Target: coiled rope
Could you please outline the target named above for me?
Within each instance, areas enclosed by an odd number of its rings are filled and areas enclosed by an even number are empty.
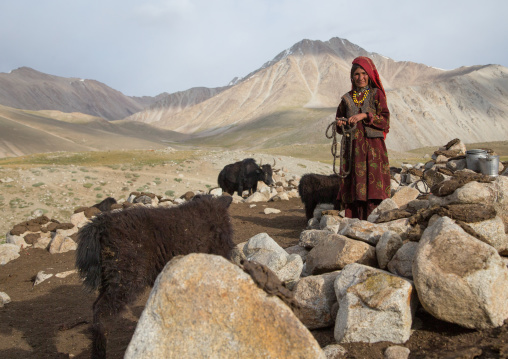
[[[328,126],[325,132],[325,136],[330,139],[332,139],[331,152],[333,159],[333,172],[342,178],[347,177],[351,172],[352,167],[353,141],[353,136],[355,132],[356,128],[356,123],[352,124],[341,125],[341,129],[343,134],[341,141],[341,148],[340,153],[341,154],[337,155],[337,148],[338,144],[337,139],[337,122],[333,120]],[[348,158],[346,162],[347,164],[347,170],[343,170],[343,162],[345,159],[346,149],[347,147]],[[336,168],[336,158],[340,158],[340,171],[341,172],[337,173]],[[347,121],[347,118],[341,118],[342,121]],[[331,134],[329,133],[331,128]]]

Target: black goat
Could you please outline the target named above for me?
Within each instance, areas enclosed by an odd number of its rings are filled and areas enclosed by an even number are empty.
[[[117,314],[136,298],[146,286],[152,286],[157,276],[162,270],[167,262],[176,256],[192,253],[204,253],[221,255],[229,259],[234,246],[231,221],[227,210],[233,199],[228,196],[216,198],[208,196],[196,196],[193,200],[174,208],[155,208],[135,207],[117,212],[103,212],[78,231],[78,246],[76,254],[76,265],[80,275],[84,280],[84,285],[91,290],[99,288],[99,295],[93,305],[92,344],[92,358],[106,358],[106,329],[100,320],[103,316]]]

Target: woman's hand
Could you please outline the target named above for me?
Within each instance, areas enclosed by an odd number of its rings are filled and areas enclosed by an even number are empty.
[[[368,118],[367,114],[365,113],[359,113],[349,118],[348,121],[349,124],[354,124],[358,122]]]
[[[341,126],[346,125],[346,122],[347,124],[346,118],[342,117],[341,118],[337,117],[336,116],[337,126]]]

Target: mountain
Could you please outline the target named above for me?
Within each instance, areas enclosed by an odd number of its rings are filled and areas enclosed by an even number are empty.
[[[66,78],[45,74],[27,67],[22,67],[7,73],[0,73],[0,105],[27,110],[56,110],[64,112],[78,112],[104,118],[108,120],[118,120],[140,111],[159,99],[150,97],[128,97],[98,81],[75,78]]]
[[[177,113],[185,109],[200,103],[216,95],[230,87],[229,86],[214,88],[198,87],[183,91],[178,92],[171,94],[161,94],[156,102],[149,106],[144,110],[127,117],[125,120],[149,123],[160,121],[166,116]]]
[[[154,97],[129,97],[94,80],[71,79],[44,74],[28,68],[20,68],[8,74],[0,74],[0,104],[24,110],[47,110],[32,114],[19,110],[13,115],[14,108],[0,112],[0,152],[9,152],[7,142],[11,141],[12,117],[19,121],[17,133],[36,129],[41,137],[58,132],[59,125],[70,133],[62,137],[81,147],[79,131],[89,134],[85,147],[96,148],[122,146],[125,139],[131,139],[138,147],[145,138],[147,146],[163,146],[164,141],[175,141],[185,144],[226,148],[249,149],[269,148],[300,144],[331,144],[324,132],[334,120],[336,108],[342,95],[350,89],[350,70],[352,60],[358,56],[369,56],[377,66],[386,91],[391,115],[391,127],[387,139],[387,147],[392,150],[403,151],[416,148],[442,145],[457,137],[467,143],[497,141],[504,141],[508,132],[508,69],[499,65],[483,65],[444,70],[412,62],[394,60],[376,53],[370,52],[344,39],[333,38],[328,41],[302,40],[242,78],[235,78],[228,86],[216,88],[199,87],[171,94],[164,93]],[[98,117],[78,124],[80,116],[73,114],[70,122],[62,119],[67,115],[49,110],[71,113],[77,112]],[[35,150],[52,151],[52,137]]]
[[[64,151],[76,152],[98,150],[139,149],[151,149],[166,148],[168,142],[185,140],[187,136],[169,130],[165,130],[141,123],[120,121],[112,123],[101,118],[77,113],[64,113],[57,111],[30,111],[16,109],[0,105],[0,158],[5,157],[20,156],[34,153]]]
[[[447,71],[411,62],[398,62],[384,56],[370,52],[344,39],[332,38],[328,42],[303,40],[280,54],[227,89],[204,101],[175,112],[175,107],[156,106],[136,114],[128,119],[141,119],[158,127],[198,136],[200,141],[223,146],[254,148],[280,146],[297,143],[327,143],[328,139],[323,135],[327,126],[333,120],[336,107],[342,95],[350,89],[349,74],[352,60],[358,56],[370,56],[376,65],[387,93],[391,117],[391,129],[387,139],[388,148],[401,151],[419,147],[441,145],[456,137],[468,142],[505,140],[508,129],[508,69],[498,65],[465,67]]]

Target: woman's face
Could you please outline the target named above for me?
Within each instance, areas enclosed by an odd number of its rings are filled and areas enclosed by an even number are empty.
[[[363,68],[359,67],[354,71],[353,76],[353,81],[355,86],[359,88],[362,88],[368,85],[369,81],[369,77],[368,75]]]

